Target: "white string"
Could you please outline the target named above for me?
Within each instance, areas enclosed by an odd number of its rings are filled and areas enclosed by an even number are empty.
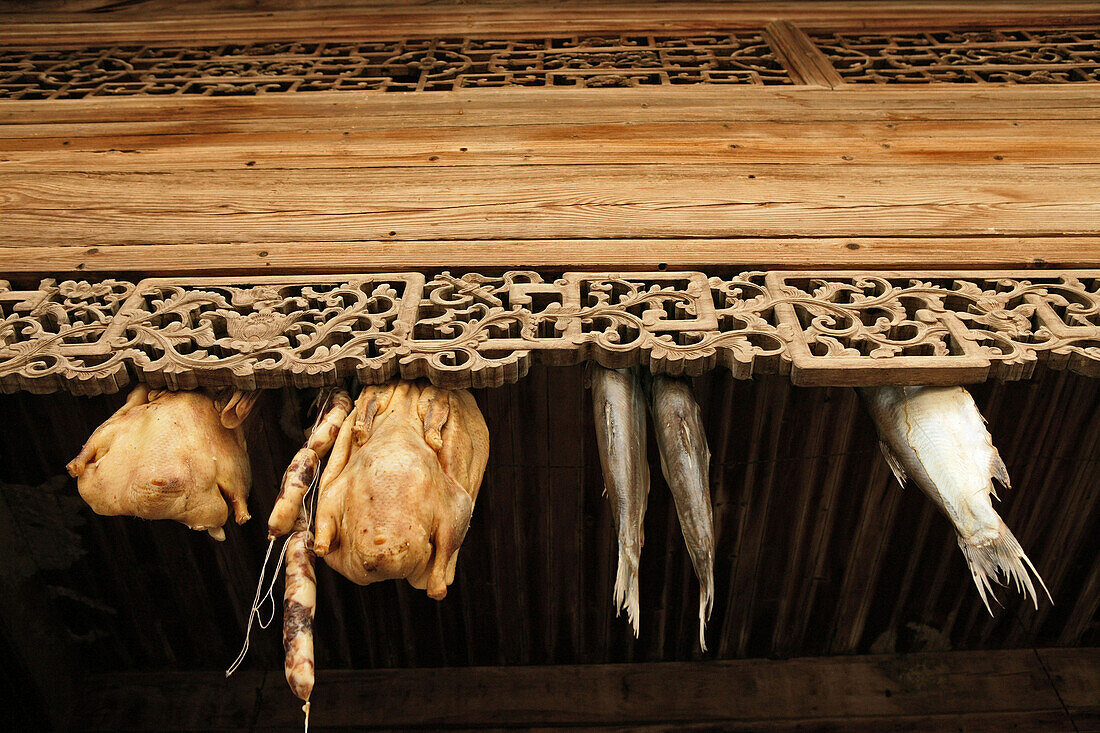
[[[280,551],[270,584],[266,593],[261,597],[264,581],[275,540],[271,539],[268,545],[250,612],[242,649],[235,660],[225,672],[227,679],[243,663],[250,646],[250,635],[254,621],[258,621],[260,628],[265,629],[269,627],[274,617],[274,604],[272,592],[285,556],[286,548],[285,539]],[[266,622],[260,618],[261,608],[268,600],[272,600],[271,615]]]
[[[250,645],[250,636],[254,620],[263,629],[267,629],[274,620],[276,606],[273,595],[274,588],[284,563],[289,534],[284,539],[267,591],[261,596],[264,581],[275,540],[271,539],[268,544],[250,611],[244,640],[240,653],[224,674],[227,678],[236,671],[246,658]],[[313,503],[309,501],[318,483],[320,474],[319,464],[310,485],[302,500],[308,516],[307,529],[313,525]],[[310,437],[318,427],[331,400],[332,390],[325,392],[325,397],[318,412],[310,432]],[[261,617],[262,607],[270,601],[270,616],[265,622]]]

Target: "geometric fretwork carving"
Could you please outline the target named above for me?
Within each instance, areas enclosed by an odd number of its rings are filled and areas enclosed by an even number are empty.
[[[0,98],[33,99],[71,99],[98,96],[232,96],[293,92],[359,90],[419,92],[507,86],[564,87],[612,87],[691,84],[790,84],[791,79],[759,32],[667,36],[604,34],[550,38],[502,39],[443,38],[361,42],[283,42],[205,46],[147,46],[36,50],[0,49]]]
[[[1061,83],[1100,81],[1100,29],[1061,30],[1002,30],[954,31],[882,34],[860,33],[811,33],[811,38],[847,83]]]
[[[599,33],[519,38],[413,38],[357,42],[273,42],[195,46],[100,46],[64,49],[0,49],[0,99],[70,99],[123,96],[243,96],[320,91],[422,92],[507,87],[580,88],[721,84],[788,85],[796,82],[759,29],[733,32],[687,34],[651,33]],[[877,34],[858,31],[809,34],[812,41],[846,83],[1067,83],[1100,81],[1100,29],[1000,29],[985,31],[952,30]]]
[[[167,389],[230,385],[245,389],[332,385],[352,375],[372,384],[400,374],[408,378],[426,377],[443,387],[495,386],[520,379],[534,360],[553,365],[574,365],[591,359],[611,368],[640,364],[658,373],[693,375],[724,367],[740,379],[763,373],[786,374],[801,385],[954,384],[1029,377],[1038,364],[1100,378],[1100,272],[747,272],[728,278],[696,272],[568,272],[553,280],[527,270],[500,275],[393,273],[341,276],[148,279],[137,283],[44,280],[36,291],[0,290],[0,389],[45,392],[64,389],[83,394],[116,391],[133,379]]]

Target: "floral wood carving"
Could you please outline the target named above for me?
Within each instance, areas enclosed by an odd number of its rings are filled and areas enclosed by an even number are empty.
[[[1100,272],[1031,273],[749,272],[726,278],[695,272],[570,272],[550,281],[536,272],[512,271],[499,276],[403,273],[317,277],[150,279],[135,283],[44,280],[36,291],[0,290],[0,389],[46,392],[64,389],[83,394],[117,391],[133,378],[167,389],[230,385],[244,389],[332,385],[354,374],[363,383],[381,382],[399,373],[407,378],[426,377],[443,387],[496,386],[523,378],[533,360],[563,366],[593,360],[612,368],[641,364],[658,373],[697,375],[716,368],[729,368],[738,379],[764,373],[787,374],[800,385],[949,384],[1029,377],[1039,363],[1100,378]]]

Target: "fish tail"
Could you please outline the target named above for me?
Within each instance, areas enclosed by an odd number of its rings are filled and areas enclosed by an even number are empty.
[[[997,601],[991,582],[1006,586],[1010,580],[1019,592],[1026,597],[1030,596],[1037,611],[1038,597],[1033,584],[1031,576],[1035,577],[1052,603],[1052,598],[1044,582],[1032,563],[1023,551],[1018,541],[1009,529],[1002,522],[999,535],[991,541],[978,544],[969,544],[960,538],[959,543],[983,602],[992,616],[992,610],[988,599],[990,595]],[[1004,583],[998,577],[1003,574]]]
[[[713,566],[707,568],[706,572],[699,574],[700,589],[699,602],[699,640],[701,651],[706,652],[707,648],[705,637],[706,624],[710,617],[713,609],[714,597]]]
[[[628,620],[637,639],[639,635],[640,620],[638,556],[634,553],[630,553],[626,548],[620,546],[618,558],[618,565],[614,591],[614,604],[616,608],[616,616],[620,615],[622,611],[626,609]]]

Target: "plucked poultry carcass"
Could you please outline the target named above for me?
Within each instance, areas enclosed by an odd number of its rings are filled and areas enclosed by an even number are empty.
[[[988,598],[993,592],[991,581],[1000,583],[998,576],[1003,573],[1006,583],[1011,579],[1019,591],[1031,596],[1037,609],[1038,600],[1029,572],[1047,589],[1017,540],[993,508],[990,497],[996,497],[994,479],[1009,489],[1008,473],[971,395],[962,387],[886,387],[861,388],[861,392],[877,427],[883,452],[892,471],[901,483],[910,477],[948,518],[955,528],[960,546],[980,595],[988,610],[992,613]]]
[[[465,536],[488,459],[488,428],[469,391],[440,389],[423,382],[395,381],[363,388],[354,409],[342,425],[320,480],[315,543],[316,554],[348,579],[362,585],[382,580],[403,578],[435,599],[443,599],[454,576],[458,550]]]
[[[611,504],[614,522],[618,538],[618,565],[613,597],[617,615],[624,609],[635,636],[639,635],[639,570],[641,549],[644,541],[643,525],[650,485],[649,468],[646,453],[646,401],[637,368],[613,370],[591,363],[586,377],[592,389],[593,413],[606,494]]]
[[[102,515],[127,515],[150,519],[172,519],[224,541],[223,526],[228,517],[228,505],[232,505],[238,524],[248,520],[247,499],[251,484],[251,472],[242,425],[260,392],[221,390],[215,396],[203,391],[159,392],[141,384],[131,392],[125,404],[93,433],[76,458],[67,467],[71,475],[78,478],[78,492],[95,512]]]

